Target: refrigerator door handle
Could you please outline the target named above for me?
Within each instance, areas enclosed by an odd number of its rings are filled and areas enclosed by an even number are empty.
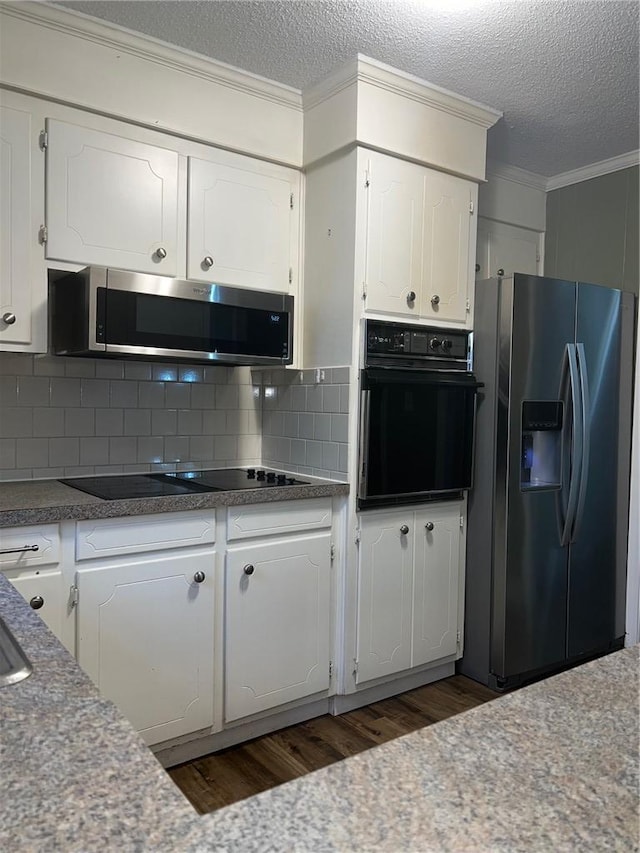
[[[577,536],[583,513],[586,494],[590,448],[591,417],[589,388],[585,349],[583,343],[576,343],[576,349],[580,383],[582,439],[579,487],[577,504],[570,541],[574,542]]]
[[[560,536],[560,543],[563,547],[569,544],[574,523],[578,503],[581,468],[583,457],[583,437],[584,431],[582,419],[581,389],[575,344],[567,344],[565,359],[568,364],[569,380],[570,384],[573,433],[571,445],[571,469],[566,513]]]

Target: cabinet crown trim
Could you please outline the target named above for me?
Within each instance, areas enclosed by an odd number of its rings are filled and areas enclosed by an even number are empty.
[[[301,92],[296,89],[188,50],[170,45],[153,37],[135,33],[115,24],[98,22],[80,12],[60,9],[33,2],[0,4],[0,18],[4,15],[20,19],[41,27],[54,30],[104,46],[117,49],[151,62],[159,62],[175,70],[197,77],[280,104],[298,111],[302,110]]]
[[[376,86],[403,97],[411,99],[433,108],[474,123],[484,128],[492,127],[503,115],[501,111],[459,95],[415,76],[401,71],[362,54],[357,54],[356,58],[340,68],[319,83],[303,92],[303,105],[305,110],[314,107],[345,89],[361,82]]]

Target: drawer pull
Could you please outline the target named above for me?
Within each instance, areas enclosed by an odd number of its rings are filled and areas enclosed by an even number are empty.
[[[426,530],[429,532],[430,532],[434,530],[434,523],[430,521],[428,521],[425,525]]]
[[[29,603],[32,609],[37,610],[43,607],[44,603],[44,598],[38,595],[31,598]]]
[[[205,573],[201,571],[197,571],[194,575],[194,579],[195,583],[202,583],[205,579]]]
[[[406,535],[409,533],[409,529],[408,525],[404,524],[400,526],[400,532],[402,535]]]
[[[28,545],[20,548],[8,549],[4,549],[0,550],[0,555],[15,553],[31,552],[35,552],[39,550],[39,545]]]
[[[248,564],[244,566],[243,570],[244,574],[249,576],[253,574],[255,570],[255,569],[254,565]]]

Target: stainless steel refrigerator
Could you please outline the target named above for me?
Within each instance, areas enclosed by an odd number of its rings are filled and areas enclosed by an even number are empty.
[[[459,671],[494,688],[505,690],[563,667],[622,646],[624,635],[634,324],[634,295],[596,285],[517,274],[512,277],[477,282],[474,333],[474,372],[484,385],[478,403],[473,488],[469,497],[464,654]]]

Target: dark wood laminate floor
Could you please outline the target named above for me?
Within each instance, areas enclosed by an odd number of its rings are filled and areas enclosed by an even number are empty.
[[[479,705],[500,695],[463,676],[453,676],[434,683],[338,716],[325,715],[175,767],[168,771],[172,779],[201,815],[207,813],[286,782],[390,740]]]

